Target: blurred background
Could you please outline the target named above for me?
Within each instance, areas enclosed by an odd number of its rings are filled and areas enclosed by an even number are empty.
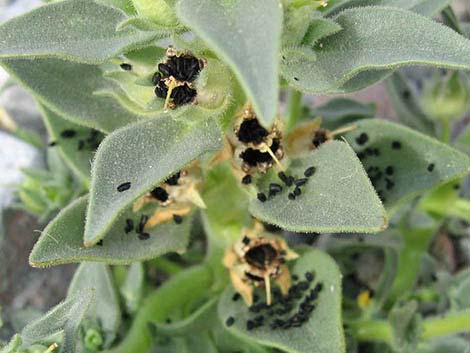
[[[65,296],[67,287],[76,265],[64,265],[46,269],[33,269],[27,264],[30,251],[46,221],[73,196],[74,189],[80,189],[79,183],[62,162],[59,157],[47,149],[47,134],[36,105],[30,95],[12,81],[0,67],[0,313],[0,339],[7,339],[29,321],[57,303]],[[384,83],[379,83],[363,91],[347,96],[365,103],[375,103],[377,116],[393,120],[398,120]],[[41,4],[39,0],[0,0],[0,23]],[[406,70],[407,77],[411,77],[418,95],[423,86],[420,80],[434,74],[429,70],[416,68]],[[470,22],[470,0],[457,0],[452,2],[453,9],[461,19]],[[27,200],[29,204],[29,213],[18,199],[30,197],[27,192],[28,188],[40,188],[44,186],[45,196]],[[314,108],[325,104],[334,97],[308,97],[306,103]],[[470,258],[470,237],[462,237],[458,249],[467,249],[467,253],[462,255]],[[454,136],[470,123],[470,116],[466,116],[454,128]],[[450,252],[455,249],[444,240],[440,248]],[[454,255],[454,261],[459,261]],[[37,214],[32,216],[31,211]]]

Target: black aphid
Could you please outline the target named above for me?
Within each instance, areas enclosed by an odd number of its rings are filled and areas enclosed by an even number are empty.
[[[409,99],[411,95],[411,92],[408,90],[404,90],[402,93],[402,97],[405,99]]]
[[[56,141],[52,141],[48,143],[49,148],[50,147],[53,147],[57,145],[57,142]]]
[[[130,233],[134,228],[134,224],[132,219],[126,219],[126,227],[124,229],[125,233]]]
[[[258,193],[257,196],[257,197],[260,202],[264,202],[267,201],[267,198],[265,194],[261,192],[262,193]]]
[[[246,236],[244,236],[242,240],[243,244],[248,245],[250,243],[250,239]]]
[[[306,272],[305,275],[305,277],[308,282],[312,282],[314,278],[314,276],[312,272]]]
[[[359,145],[363,145],[368,142],[369,138],[367,134],[365,133],[361,133],[356,139],[356,143]]]
[[[159,83],[162,78],[161,74],[158,72],[156,72],[152,77],[152,84],[155,86]]]
[[[299,178],[301,179],[296,179],[294,182],[295,185],[299,187],[302,186],[307,183],[308,179],[309,178]]]
[[[428,172],[432,172],[434,170],[435,166],[435,165],[434,163],[430,163],[427,167]]]
[[[237,292],[232,296],[232,300],[234,301],[238,301],[241,297],[241,295]]]
[[[317,169],[313,166],[310,167],[309,167],[304,171],[304,175],[305,177],[309,177],[313,176],[316,170]]]
[[[228,327],[232,326],[235,322],[235,321],[234,317],[228,317],[226,321],[226,326]]]
[[[162,202],[166,202],[168,200],[169,196],[168,192],[164,189],[161,187],[157,187],[151,191],[151,195],[156,199]]]
[[[122,69],[126,71],[131,71],[132,69],[132,65],[131,65],[127,63],[124,63],[120,64],[121,69]]]
[[[169,77],[171,74],[172,73],[170,68],[167,64],[161,63],[159,64],[158,65],[158,69],[164,78],[165,77]]]
[[[117,191],[119,192],[123,192],[130,189],[131,187],[131,182],[126,182],[121,184],[117,187]]]
[[[298,81],[300,80],[296,77],[294,77],[295,82],[296,81]]]
[[[168,89],[164,81],[159,81],[161,82],[158,82],[156,87],[155,89],[155,93],[157,97],[162,98],[166,98],[166,97],[168,93]]]
[[[150,238],[150,234],[148,233],[139,233],[138,236],[139,240],[146,240]]]
[[[291,200],[295,200],[296,197],[295,194],[291,193],[288,194],[288,199]]]
[[[61,132],[60,135],[63,138],[72,138],[76,136],[77,132],[76,130],[72,129],[66,129]]]
[[[252,180],[252,179],[251,175],[248,174],[246,175],[242,178],[242,183],[246,185],[251,184]]]
[[[388,175],[392,175],[394,174],[394,170],[393,166],[387,166],[385,170],[385,173]]]
[[[173,186],[178,185],[178,182],[180,178],[181,174],[181,172],[177,172],[166,180],[165,183],[166,183]]]
[[[269,152],[262,152],[257,149],[249,148],[240,153],[240,158],[251,167],[256,167],[260,163],[268,163],[273,161],[272,157]],[[272,144],[270,147],[271,151],[275,154],[280,147],[280,142],[278,139],[274,139]]]
[[[103,246],[103,242],[104,244],[103,239],[99,240],[96,244],[96,245],[101,246]]]
[[[327,131],[328,130],[323,129],[319,129],[315,131],[314,136],[312,140],[312,144],[317,148],[318,147],[322,144],[326,142],[328,140]]]
[[[392,145],[391,143],[392,149],[398,150],[399,149],[401,149],[401,142],[397,141],[392,141]]]
[[[272,245],[268,244],[263,244],[254,247],[247,251],[245,255],[245,259],[251,266],[256,267],[260,269],[265,269],[266,265],[274,261],[278,255],[277,251]],[[253,299],[256,303],[255,297]]]
[[[240,141],[244,143],[249,143],[260,144],[269,133],[264,127],[260,125],[259,120],[255,118],[253,119],[247,119],[243,121],[238,130],[237,136]]]
[[[171,93],[170,97],[176,105],[181,106],[179,105],[184,105],[192,102],[196,96],[197,95],[197,91],[186,84],[184,84],[184,85],[176,87],[175,87]]]
[[[296,187],[295,188],[293,192],[295,196],[300,196],[301,194],[301,190],[298,186]]]
[[[173,218],[173,219],[176,224],[180,224],[184,221],[183,220],[182,216],[175,214],[174,213]]]
[[[269,195],[272,196],[273,196],[282,191],[282,186],[276,183],[271,183],[269,186]]]
[[[142,233],[144,229],[145,225],[146,224],[148,220],[148,216],[146,215],[141,215],[141,218],[138,226],[137,227],[136,232],[138,233]]]
[[[285,173],[285,172],[282,171],[278,173],[278,176],[279,178],[285,185],[290,186],[292,185],[291,180]]]
[[[249,319],[246,323],[246,329],[249,331],[255,328],[256,325],[254,321],[250,320]]]
[[[176,80],[184,82],[191,82],[195,80],[199,74],[203,67],[203,63],[192,55],[186,55],[174,56],[170,57],[167,62],[167,65],[170,69],[170,75],[174,77]]]

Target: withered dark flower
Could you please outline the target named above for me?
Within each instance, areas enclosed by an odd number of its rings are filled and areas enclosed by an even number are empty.
[[[245,229],[243,230],[241,239],[227,249],[224,258],[224,266],[229,269],[232,283],[235,289],[243,298],[247,305],[251,306],[253,303],[253,293],[254,287],[265,287],[267,304],[271,305],[271,279],[280,287],[282,293],[286,295],[291,285],[291,278],[289,270],[285,262],[291,260],[295,259],[299,256],[290,249],[284,239],[273,234],[266,232],[261,224],[257,223],[254,229]]]

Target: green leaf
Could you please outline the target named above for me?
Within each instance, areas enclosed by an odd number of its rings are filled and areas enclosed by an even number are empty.
[[[128,312],[132,313],[136,312],[140,304],[142,298],[144,286],[145,274],[143,264],[140,262],[135,262],[130,265],[124,282],[120,288],[120,292],[125,302]]]
[[[96,0],[96,2],[101,3],[105,5],[121,9],[121,10],[130,15],[131,15],[135,14],[135,10],[131,1],[125,0]]]
[[[92,290],[83,290],[68,298],[64,302],[60,303],[39,319],[29,324],[21,331],[20,335],[22,339],[22,348],[26,348],[32,344],[40,342],[55,334],[64,332],[64,337],[60,351],[63,353],[74,353],[79,326],[94,296]]]
[[[231,1],[203,0],[198,1],[186,0],[180,0],[176,7],[179,18],[198,35],[207,42],[209,46],[229,64],[252,102],[255,110],[262,123],[267,126],[272,123],[277,113],[279,80],[278,81],[278,55],[280,48],[282,25],[282,8],[277,0],[263,0],[253,1],[249,0]]]
[[[386,85],[389,97],[392,103],[399,120],[404,124],[410,127],[418,130],[431,136],[434,136],[435,132],[434,125],[426,116],[421,107],[414,91],[406,79],[403,73],[396,71],[390,78],[386,80]]]
[[[0,58],[9,58],[54,56],[69,60],[84,63],[100,63],[119,54],[139,47],[151,42],[160,35],[156,32],[144,32],[128,27],[120,31],[116,31],[116,26],[127,18],[123,12],[114,8],[99,4],[92,0],[66,0],[42,6],[23,15],[16,17],[0,26]]]
[[[85,262],[80,264],[75,274],[69,287],[67,296],[71,297],[85,290],[93,289],[95,294],[86,317],[96,321],[105,335],[104,346],[108,347],[115,338],[121,321],[121,313],[119,305],[119,301],[116,292],[111,274],[107,265],[101,263]]]
[[[33,60],[25,59],[1,60],[0,64],[34,96],[45,106],[62,117],[77,124],[108,132],[141,119],[141,117],[126,110],[113,99],[106,97],[101,97],[94,94],[98,90],[112,83],[103,81],[102,72],[97,66],[69,62],[51,58],[38,58]]]
[[[157,186],[168,177],[205,153],[216,150],[222,147],[222,138],[221,133],[215,121],[210,119],[188,122],[181,120],[175,120],[167,115],[156,119],[142,122],[122,129],[108,136],[99,147],[93,166],[90,203],[88,208],[84,239],[85,245],[90,246],[99,241],[110,228],[114,221],[123,210],[148,191]],[[117,190],[118,186],[127,182],[131,183],[130,189],[123,192]]]
[[[329,19],[325,18],[317,18],[312,20],[306,33],[302,41],[306,45],[314,46],[321,39],[334,34],[338,32],[342,29],[337,23]]]
[[[84,223],[88,198],[82,197],[60,212],[54,220],[46,227],[33,249],[30,256],[30,264],[35,267],[44,267],[67,263],[85,261],[105,262],[111,264],[129,264],[133,262],[146,260],[174,251],[184,250],[188,244],[192,217],[186,216],[182,224],[177,225],[172,222],[162,224],[148,231],[150,238],[144,241],[140,240],[135,232],[126,234],[124,230],[128,218],[133,220],[135,225],[139,223],[142,213],[134,213],[128,208],[112,225],[106,234],[107,238],[103,242],[103,246],[84,247],[83,243]]]
[[[173,8],[168,5],[165,0],[131,0],[137,12],[140,16],[153,22],[162,27],[172,29],[176,29],[181,26],[179,25],[178,20],[174,12]]]
[[[345,142],[333,141],[322,145],[310,155],[292,161],[286,172],[287,174],[302,178],[306,169],[312,166],[316,167],[316,172],[301,189],[303,193],[294,200],[288,199],[288,193],[293,192],[285,186],[281,193],[263,203],[257,199],[253,199],[250,204],[250,210],[254,216],[266,222],[277,225],[286,230],[300,232],[359,232],[368,233],[375,232],[385,229],[387,225],[387,217],[384,209],[353,150]],[[274,178],[265,177],[259,186],[259,191],[267,193],[268,185]]]
[[[196,335],[202,331],[210,329],[213,325],[217,324],[215,317],[216,305],[219,298],[215,296],[202,305],[194,312],[189,316],[183,319],[173,323],[155,323],[156,331],[160,334],[171,336]]]
[[[364,103],[348,98],[335,98],[322,105],[315,108],[312,112],[314,116],[322,117],[322,127],[332,130],[361,119],[372,118],[375,116],[376,111],[376,107],[374,103]]]
[[[459,35],[452,30],[412,12],[398,9],[375,7],[344,10],[334,20],[344,29],[338,33],[328,37],[322,42],[322,46],[316,48],[316,60],[309,59],[303,55],[294,53],[282,60],[281,66],[282,74],[291,86],[299,90],[312,93],[323,93],[334,92],[358,74],[366,70],[379,70],[392,69],[407,65],[429,65],[457,69],[470,70],[470,41]],[[377,73],[372,73],[368,78],[377,79]]]
[[[230,285],[223,294],[219,302],[218,309],[220,321],[225,323],[228,317],[234,317],[235,323],[227,329],[236,335],[253,340],[264,345],[277,348],[292,353],[339,353],[345,351],[345,341],[343,333],[341,315],[341,274],[335,262],[326,254],[317,250],[310,250],[300,257],[294,266],[293,271],[299,278],[304,278],[304,274],[308,271],[315,271],[315,279],[310,288],[321,282],[324,286],[316,302],[316,306],[307,322],[299,328],[281,329],[272,330],[268,324],[277,316],[272,317],[265,315],[264,311],[257,313],[252,313],[242,300],[232,301],[234,291]],[[247,331],[246,324],[247,320],[252,320],[260,314],[265,316],[264,325]],[[301,302],[303,298],[295,301],[294,305]]]
[[[90,179],[91,162],[93,158],[94,151],[96,150],[97,145],[103,137],[103,135],[88,128],[83,127],[64,119],[41,104],[40,109],[42,113],[43,120],[48,131],[51,141],[55,143],[53,148],[57,148],[67,165],[79,176],[86,180]],[[75,131],[76,135],[71,138],[62,138],[61,133],[68,130]],[[96,139],[91,140],[92,134],[96,134]]]
[[[328,17],[334,16],[347,9],[358,7],[375,6],[380,6],[397,8],[410,10],[425,16],[432,17],[443,9],[451,0],[345,0],[334,6],[325,13]]]
[[[375,175],[378,171],[370,171],[370,167],[378,167],[382,176],[374,183],[378,193],[382,195],[384,203],[389,212],[393,212],[393,208],[400,203],[436,186],[461,177],[470,172],[470,158],[462,153],[434,139],[405,127],[379,119],[359,121],[357,130],[348,133],[344,136],[357,152],[364,154],[362,161],[366,170]],[[361,133],[367,133],[368,141],[363,145],[359,145],[356,140]],[[374,149],[378,149],[379,157],[367,152],[367,147],[369,152]],[[385,170],[389,166],[393,167],[393,172],[387,175]]]

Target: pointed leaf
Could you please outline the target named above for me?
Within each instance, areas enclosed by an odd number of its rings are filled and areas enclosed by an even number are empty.
[[[111,226],[102,245],[98,245],[91,247],[84,247],[83,243],[84,223],[87,205],[88,197],[84,197],[79,199],[60,212],[54,220],[46,227],[33,249],[30,256],[30,264],[35,267],[44,267],[67,263],[86,261],[105,262],[111,264],[128,264],[133,262],[146,260],[174,251],[185,250],[189,239],[192,216],[186,216],[180,226],[170,222],[162,224],[148,231],[150,237],[146,240],[140,240],[135,232],[125,233],[126,218],[132,219],[137,225],[141,217],[141,213],[134,213],[130,210],[126,210]]]
[[[141,301],[144,287],[145,276],[144,265],[140,262],[135,262],[130,265],[124,282],[120,288],[121,295],[124,299],[128,312],[132,313],[136,312],[138,308]]]
[[[344,10],[334,20],[344,29],[337,33],[326,38],[316,50],[316,60],[310,60],[302,55],[292,55],[282,60],[282,74],[291,85],[299,90],[314,93],[324,93],[333,92],[362,71],[391,69],[406,65],[428,65],[458,69],[470,70],[470,41],[459,35],[452,30],[412,12],[398,9],[375,7]]]
[[[141,117],[126,110],[112,98],[95,96],[94,92],[106,85],[111,85],[111,82],[105,83],[101,71],[97,66],[73,63],[52,58],[32,59],[1,60],[0,64],[36,98],[51,110],[64,118],[81,125],[107,132],[136,121]]]
[[[49,148],[57,148],[67,165],[79,176],[86,180],[90,179],[91,162],[95,151],[101,140],[104,136],[100,133],[91,129],[80,126],[62,118],[43,105],[39,105],[42,112],[42,116],[51,140],[55,144]],[[71,137],[63,137],[62,135],[70,131],[74,131],[75,135]]]
[[[64,337],[60,351],[63,353],[74,353],[79,326],[94,296],[92,290],[83,290],[68,298],[63,302],[57,305],[42,317],[35,321],[29,324],[21,331],[20,335],[22,339],[22,347],[25,348],[34,343],[38,343],[57,333],[64,332]]]
[[[358,232],[369,233],[383,230],[387,225],[387,219],[386,214],[366,174],[354,152],[345,142],[332,141],[326,143],[309,155],[292,161],[286,173],[302,178],[306,169],[312,166],[316,168],[316,172],[301,189],[302,194],[294,200],[288,199],[288,195],[292,190],[284,186],[283,191],[265,202],[261,202],[257,199],[253,199],[250,204],[250,210],[254,216],[266,222],[277,225],[286,230],[300,232]],[[278,184],[280,179],[266,177],[259,187],[259,191],[267,193],[268,185],[275,179]]]
[[[97,3],[92,0],[67,0],[41,6],[23,15],[14,18],[0,26],[0,58],[9,58],[53,56],[84,63],[99,63],[155,40],[158,36],[158,32],[143,32],[131,27],[119,31],[115,30],[119,23],[127,19],[126,15],[120,10]]]
[[[339,353],[345,351],[345,341],[343,333],[341,317],[341,274],[335,262],[326,254],[317,250],[307,252],[298,259],[292,271],[302,280],[306,272],[315,271],[315,280],[309,284],[312,290],[318,283],[322,283],[323,288],[318,295],[318,299],[314,302],[316,306],[306,323],[300,327],[292,327],[288,329],[272,329],[270,325],[274,319],[285,319],[293,315],[298,309],[297,305],[301,303],[305,296],[300,299],[294,300],[294,309],[287,315],[268,316],[265,311],[270,309],[265,309],[258,313],[252,313],[242,300],[233,301],[234,290],[230,286],[226,289],[219,302],[218,311],[221,322],[225,323],[228,317],[232,317],[236,320],[233,325],[228,327],[229,331],[239,336],[250,339],[267,346],[274,347],[292,353]],[[252,320],[259,315],[264,315],[264,325],[247,331],[247,320]],[[279,310],[279,306],[274,302],[273,307]],[[307,290],[304,294],[309,294],[311,290]],[[264,294],[260,292],[260,296]]]
[[[410,198],[438,185],[457,179],[470,172],[470,158],[462,153],[434,139],[406,127],[379,119],[374,119],[357,122],[358,128],[344,136],[360,155],[365,168],[372,177],[381,174],[374,183],[378,193],[382,195],[384,203],[387,209],[391,209],[402,201]],[[367,142],[359,146],[357,139],[363,133],[367,133]],[[378,156],[373,152],[377,149]],[[392,167],[390,168],[387,175],[387,167]],[[378,167],[373,171],[372,167]]]
[[[278,79],[278,55],[280,48],[282,25],[282,9],[279,2],[275,0],[251,0],[229,1],[207,0],[194,1],[190,0],[180,0],[177,5],[177,13],[180,19],[198,35],[219,55],[229,64],[252,102],[258,116],[264,125],[270,125],[274,119],[277,111],[278,93],[279,84]]]
[[[90,203],[88,208],[84,240],[85,244],[89,246],[99,241],[110,228],[114,221],[123,210],[148,191],[157,186],[168,177],[205,153],[221,148],[222,142],[221,133],[214,119],[207,119],[189,123],[182,120],[175,120],[167,115],[156,119],[142,122],[122,129],[108,136],[103,142],[98,150],[92,170],[92,181]],[[122,184],[130,182],[130,189],[120,192],[116,189]]]
[[[364,103],[348,98],[335,98],[320,106],[316,107],[313,111],[313,115],[322,118],[322,127],[332,130],[361,119],[373,118],[376,112],[376,107],[374,103]]]
[[[93,289],[95,294],[86,317],[90,318],[98,323],[105,336],[105,340],[104,344],[107,348],[116,336],[121,320],[121,313],[119,305],[119,301],[116,292],[111,274],[107,265],[101,263],[85,262],[80,264],[76,271],[69,287],[67,296],[70,297],[84,290]]]

